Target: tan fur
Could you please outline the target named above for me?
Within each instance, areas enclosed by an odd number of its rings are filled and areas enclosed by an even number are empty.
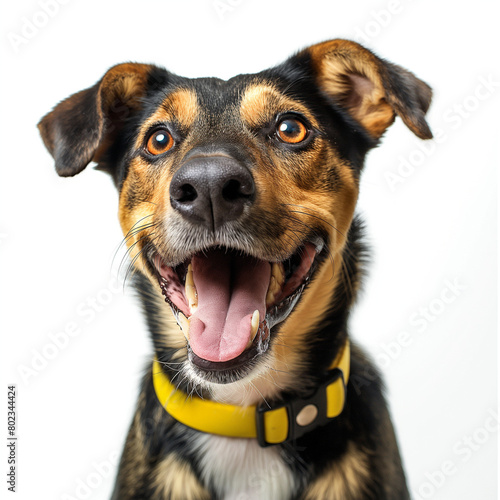
[[[118,98],[122,103],[126,103],[130,107],[138,107],[140,104],[140,98],[143,94],[149,73],[152,68],[152,65],[129,63],[124,63],[115,66],[109,70],[103,78],[100,85],[100,92],[103,97],[103,103],[108,106],[112,106],[114,99]]]
[[[179,89],[166,97],[154,113],[143,123],[135,144],[136,148],[140,148],[145,141],[145,134],[151,126],[157,123],[174,121],[184,128],[189,128],[194,122],[200,111],[196,94],[193,90],[185,89]]]
[[[239,112],[242,119],[250,128],[256,128],[267,124],[277,113],[281,113],[294,111],[302,114],[310,121],[313,126],[318,126],[308,109],[299,102],[291,99],[281,94],[275,87],[270,84],[259,82],[260,83],[251,84],[247,87],[241,101]]]
[[[304,343],[305,333],[312,330],[322,319],[324,312],[331,303],[333,292],[338,281],[341,265],[339,261],[332,262],[328,259],[314,280],[314,284],[302,297],[301,301],[287,320],[285,327],[278,332],[277,340],[273,354],[275,364],[277,384],[276,391],[283,386],[290,387],[297,386],[296,373],[300,373],[303,366],[303,352],[306,347]]]
[[[193,90],[183,89],[179,89],[166,98],[161,105],[166,112],[177,120],[182,127],[191,127],[198,115],[199,111],[198,101],[196,94]]]
[[[203,487],[195,476],[190,465],[183,461],[181,461],[172,453],[155,467],[153,485],[160,498],[167,497],[172,500],[209,500],[210,496],[207,490]]]
[[[128,232],[134,229],[138,229],[139,224],[143,225],[153,221],[146,219],[156,214],[156,208],[153,199],[155,191],[154,187],[157,182],[161,182],[160,178],[152,174],[150,165],[141,158],[137,158],[130,164],[129,174],[125,180],[119,202],[119,217],[121,226],[124,233],[127,237]],[[126,243],[130,246],[137,241],[138,237],[133,237]]]
[[[395,113],[386,100],[386,96],[379,69],[379,64],[376,57],[368,51],[354,43],[343,40],[337,40],[316,45],[308,49],[315,62],[320,85],[340,104],[346,106],[354,117],[375,137],[380,137],[390,124],[394,121]]]
[[[168,187],[168,176],[162,175],[143,159],[138,157],[131,162],[128,175],[124,182],[119,201],[119,220],[132,261],[139,254],[142,248],[142,240],[144,236],[155,232],[154,224],[158,224],[168,202],[168,198],[164,196]],[[142,259],[137,259],[136,264],[144,271]],[[157,279],[152,279],[153,284],[157,285]]]
[[[350,442],[344,455],[339,459],[329,465],[324,471],[319,478],[308,487],[303,497],[303,500],[355,500],[362,497],[366,492],[366,485],[370,477],[368,457],[358,446]]]

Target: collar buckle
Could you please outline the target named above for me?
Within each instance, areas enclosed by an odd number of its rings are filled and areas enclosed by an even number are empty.
[[[295,440],[316,428],[328,423],[342,412],[345,401],[346,389],[343,371],[339,367],[329,371],[327,376],[323,382],[308,398],[295,398],[288,401],[272,404],[270,409],[266,403],[262,403],[255,409],[256,421],[257,439],[260,446],[265,447]]]

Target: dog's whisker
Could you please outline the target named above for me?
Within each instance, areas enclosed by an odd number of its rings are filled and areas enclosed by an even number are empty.
[[[119,273],[120,271],[124,261],[130,254],[137,244],[145,239],[147,237],[152,235],[147,235],[142,236],[133,243],[132,245],[128,246],[126,251],[122,257],[122,259],[119,266]],[[157,225],[155,224],[150,224],[145,227],[137,232],[137,233],[128,237],[128,239],[129,239],[135,236],[141,232],[147,229],[153,228]],[[115,254],[113,258],[113,263],[118,253],[119,249],[115,252]],[[125,241],[125,239],[120,246],[121,247]],[[154,231],[153,233],[150,234],[154,234]]]
[[[183,362],[161,362],[160,361],[161,365],[170,370],[176,370],[183,365]]]
[[[262,393],[253,382],[254,381],[250,381],[250,385],[257,391],[264,402],[269,409],[271,409],[271,406],[267,400]]]
[[[281,390],[285,390],[285,387],[277,383],[275,377],[274,379],[273,372],[274,372],[278,375],[281,373],[289,374],[289,372],[281,371],[283,370],[278,370],[271,366],[267,364],[265,366],[269,371],[267,374],[271,379],[273,383],[277,388]],[[264,374],[259,377],[264,378]]]
[[[149,253],[151,243],[147,242],[139,251],[130,262],[126,271],[124,279],[124,287],[125,287],[128,279],[136,270],[136,263],[139,259],[142,264],[143,270],[145,270],[144,265],[146,260],[141,258]],[[155,233],[151,233],[153,234],[143,236],[137,241],[129,247],[127,254],[130,254],[135,246],[144,240],[148,238],[154,237]]]
[[[146,250],[146,247],[145,247],[139,251],[134,257],[131,261],[127,269],[124,279],[124,288],[127,282],[127,281],[137,270],[135,265],[138,260],[142,257]]]
[[[189,379],[187,375],[185,375],[182,371],[178,371],[171,380],[171,383],[174,384],[176,378],[179,377],[179,379],[175,384],[176,389],[179,390],[184,382],[185,381],[187,380],[189,383]],[[182,375],[182,376],[179,375],[183,374]]]
[[[126,236],[124,237],[119,245],[115,251],[112,262],[112,265],[114,265],[115,260],[122,248],[127,245],[127,242],[141,232],[151,228],[157,227],[157,223],[149,223],[142,226],[133,231],[132,230],[128,232]],[[128,254],[128,248],[127,250],[126,254],[127,252]]]
[[[138,224],[140,224],[146,219],[150,217],[154,217],[155,213],[152,213],[139,219],[128,231],[124,236],[124,237],[120,245],[121,246],[126,243],[128,239],[139,231],[158,224],[158,223],[153,222],[149,222],[138,226]]]
[[[120,265],[120,268],[126,258],[130,256],[132,252],[135,248],[138,245],[145,239],[151,235],[144,235],[127,248],[127,250],[125,254],[122,258]]]
[[[274,354],[275,357],[277,362],[282,363],[285,365],[286,369],[285,373],[291,373],[290,367],[289,365],[288,358],[286,358],[284,354],[281,354],[275,351]],[[292,349],[290,348],[292,347],[287,345],[283,343],[282,343],[281,345],[286,348]]]

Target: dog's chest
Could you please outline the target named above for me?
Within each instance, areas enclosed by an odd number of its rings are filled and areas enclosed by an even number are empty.
[[[296,484],[292,470],[285,464],[276,447],[261,448],[255,440],[230,438],[206,434],[200,434],[196,439],[196,445],[199,455],[199,466],[203,483],[213,488],[216,492],[219,498],[226,500],[260,500],[264,499],[285,500],[290,499],[296,488]]]

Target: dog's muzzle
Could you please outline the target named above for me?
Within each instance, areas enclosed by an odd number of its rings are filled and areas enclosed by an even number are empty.
[[[172,177],[169,194],[171,206],[177,213],[182,228],[175,240],[179,258],[173,262],[165,260],[157,250],[148,258],[156,272],[163,294],[186,338],[188,357],[197,371],[223,384],[242,377],[251,370],[258,358],[267,351],[273,327],[287,318],[297,303],[315,268],[316,257],[322,250],[324,241],[298,241],[293,253],[278,255],[247,245],[243,251],[238,244],[238,238],[244,237],[250,242],[257,236],[247,231],[246,225],[257,205],[258,192],[251,172],[244,163],[223,152],[207,154],[196,151],[187,157]]]

